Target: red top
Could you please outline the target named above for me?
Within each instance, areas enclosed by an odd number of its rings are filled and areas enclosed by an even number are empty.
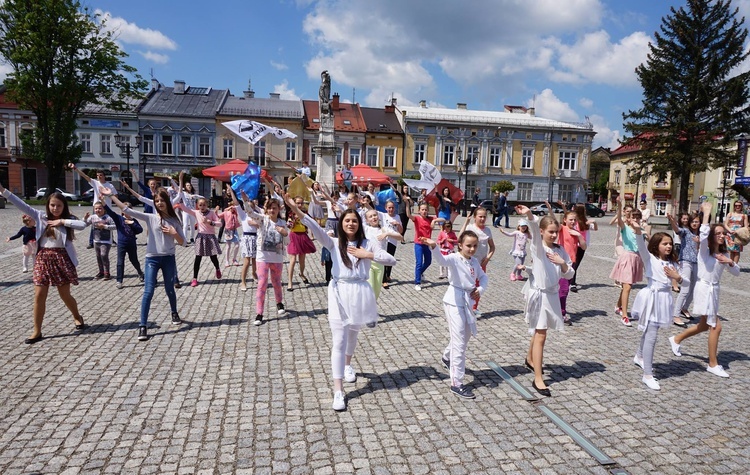
[[[415,225],[415,237],[414,241],[419,244],[420,238],[424,237],[427,238],[431,238],[432,232],[432,223],[437,218],[429,216],[426,219],[419,215],[413,215],[412,219]]]

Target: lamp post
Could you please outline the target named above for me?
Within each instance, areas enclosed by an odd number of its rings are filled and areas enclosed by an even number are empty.
[[[725,199],[727,182],[731,176],[732,171],[728,162],[723,171],[722,194],[721,205],[718,218],[719,222],[722,223],[724,222],[725,211]]]
[[[122,136],[116,131],[115,138],[116,146],[121,150],[125,152],[127,165],[126,165],[128,185],[132,187],[132,177],[130,171],[130,162],[131,154],[133,150],[137,150],[140,146],[141,142],[141,136],[137,134],[135,137],[135,146],[131,145],[130,136]],[[144,176],[145,174],[145,167],[144,169]]]
[[[468,181],[469,167],[476,163],[476,156],[468,157],[463,157],[461,149],[459,145],[456,150],[457,158],[458,162],[464,167],[465,178],[464,189],[465,187],[464,198],[464,204],[462,214],[463,218],[467,216],[467,209],[468,185]]]

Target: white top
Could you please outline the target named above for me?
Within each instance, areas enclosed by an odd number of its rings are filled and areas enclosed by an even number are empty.
[[[149,231],[147,241],[146,257],[153,257],[175,255],[177,243],[173,236],[166,234],[161,231],[161,225],[168,224],[175,228],[179,236],[181,236],[184,244],[186,243],[181,223],[177,218],[162,219],[158,212],[152,213],[147,213],[135,210],[131,208],[127,208],[123,211],[133,217],[143,220]]]
[[[93,189],[93,204],[99,201],[103,201],[107,206],[112,207],[112,202],[110,196],[102,196],[98,188],[103,186],[103,187],[111,191],[113,195],[117,195],[117,191],[113,184],[109,182],[103,183],[93,178],[89,181]]]
[[[401,221],[399,216],[397,214],[392,217],[387,213],[379,212],[380,221],[385,231],[390,233],[394,233],[401,234],[398,230],[397,225],[401,225]],[[387,242],[395,246],[399,244],[401,240],[394,237],[387,237]]]
[[[648,207],[645,209],[639,209],[641,212],[642,216],[641,221],[644,223],[648,223],[648,219],[649,219],[651,215],[651,211]]]
[[[243,233],[257,233],[258,229],[256,226],[251,225],[248,221],[249,218],[246,213],[241,206],[237,205],[235,207],[237,211],[238,217],[242,225]],[[258,210],[253,209],[254,212],[258,213]]]
[[[488,255],[489,251],[489,242],[492,238],[491,230],[489,226],[485,226],[484,229],[481,229],[473,223],[467,226],[466,230],[470,230],[477,234],[479,239],[478,246],[476,252],[474,256],[480,262]]]
[[[665,268],[670,267],[674,268],[674,264],[656,257],[648,251],[645,240],[638,237],[637,242],[639,255],[644,265],[644,275],[647,279],[647,286],[639,291],[631,308],[631,314],[638,319],[638,328],[643,331],[650,323],[660,328],[669,326],[672,322],[672,310],[674,303],[671,279],[665,274]]]
[[[363,226],[367,240],[371,242],[376,247],[383,250],[386,250],[386,240],[379,240],[378,238],[383,232],[383,228],[373,227],[363,222]]]
[[[708,241],[708,237],[710,230],[710,225],[702,224],[700,228],[700,240],[697,265],[697,275],[698,279],[695,285],[693,302],[694,306],[693,312],[698,315],[707,315],[707,322],[711,327],[715,326],[715,318],[718,312],[719,296],[719,285],[722,274],[725,268],[734,276],[740,276],[740,267],[737,263],[732,266],[721,264],[710,252]]]
[[[276,226],[287,228],[287,223],[278,217],[276,222],[273,222],[270,217],[264,214],[260,214],[252,210],[248,210],[245,214],[259,223],[257,241],[257,249],[256,260],[261,262],[272,263],[283,263],[285,253],[284,240],[284,236],[276,230]]]

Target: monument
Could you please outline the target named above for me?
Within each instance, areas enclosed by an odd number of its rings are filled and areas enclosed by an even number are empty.
[[[335,143],[334,122],[334,112],[331,106],[331,79],[327,70],[321,73],[321,84],[319,90],[319,131],[318,144],[312,148],[316,152],[317,166],[316,178],[318,182],[327,184],[331,189],[335,189],[335,176],[336,172],[335,163],[336,147]]]

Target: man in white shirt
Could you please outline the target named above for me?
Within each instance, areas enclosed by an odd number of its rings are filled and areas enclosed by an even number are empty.
[[[299,173],[306,175],[309,179],[311,176],[311,171],[308,165],[308,164],[307,160],[303,160],[302,165],[303,166],[295,170]]]
[[[100,169],[96,170],[96,179],[90,177],[77,168],[74,163],[70,166],[83,178],[90,184],[93,190],[93,200],[92,204],[103,200],[106,205],[111,208],[112,206],[111,198],[107,196],[102,196],[99,189],[103,187],[111,191],[114,196],[118,193],[116,189],[112,183],[108,182],[104,170]],[[93,248],[93,227],[92,227],[89,238],[89,244],[87,248]]]

